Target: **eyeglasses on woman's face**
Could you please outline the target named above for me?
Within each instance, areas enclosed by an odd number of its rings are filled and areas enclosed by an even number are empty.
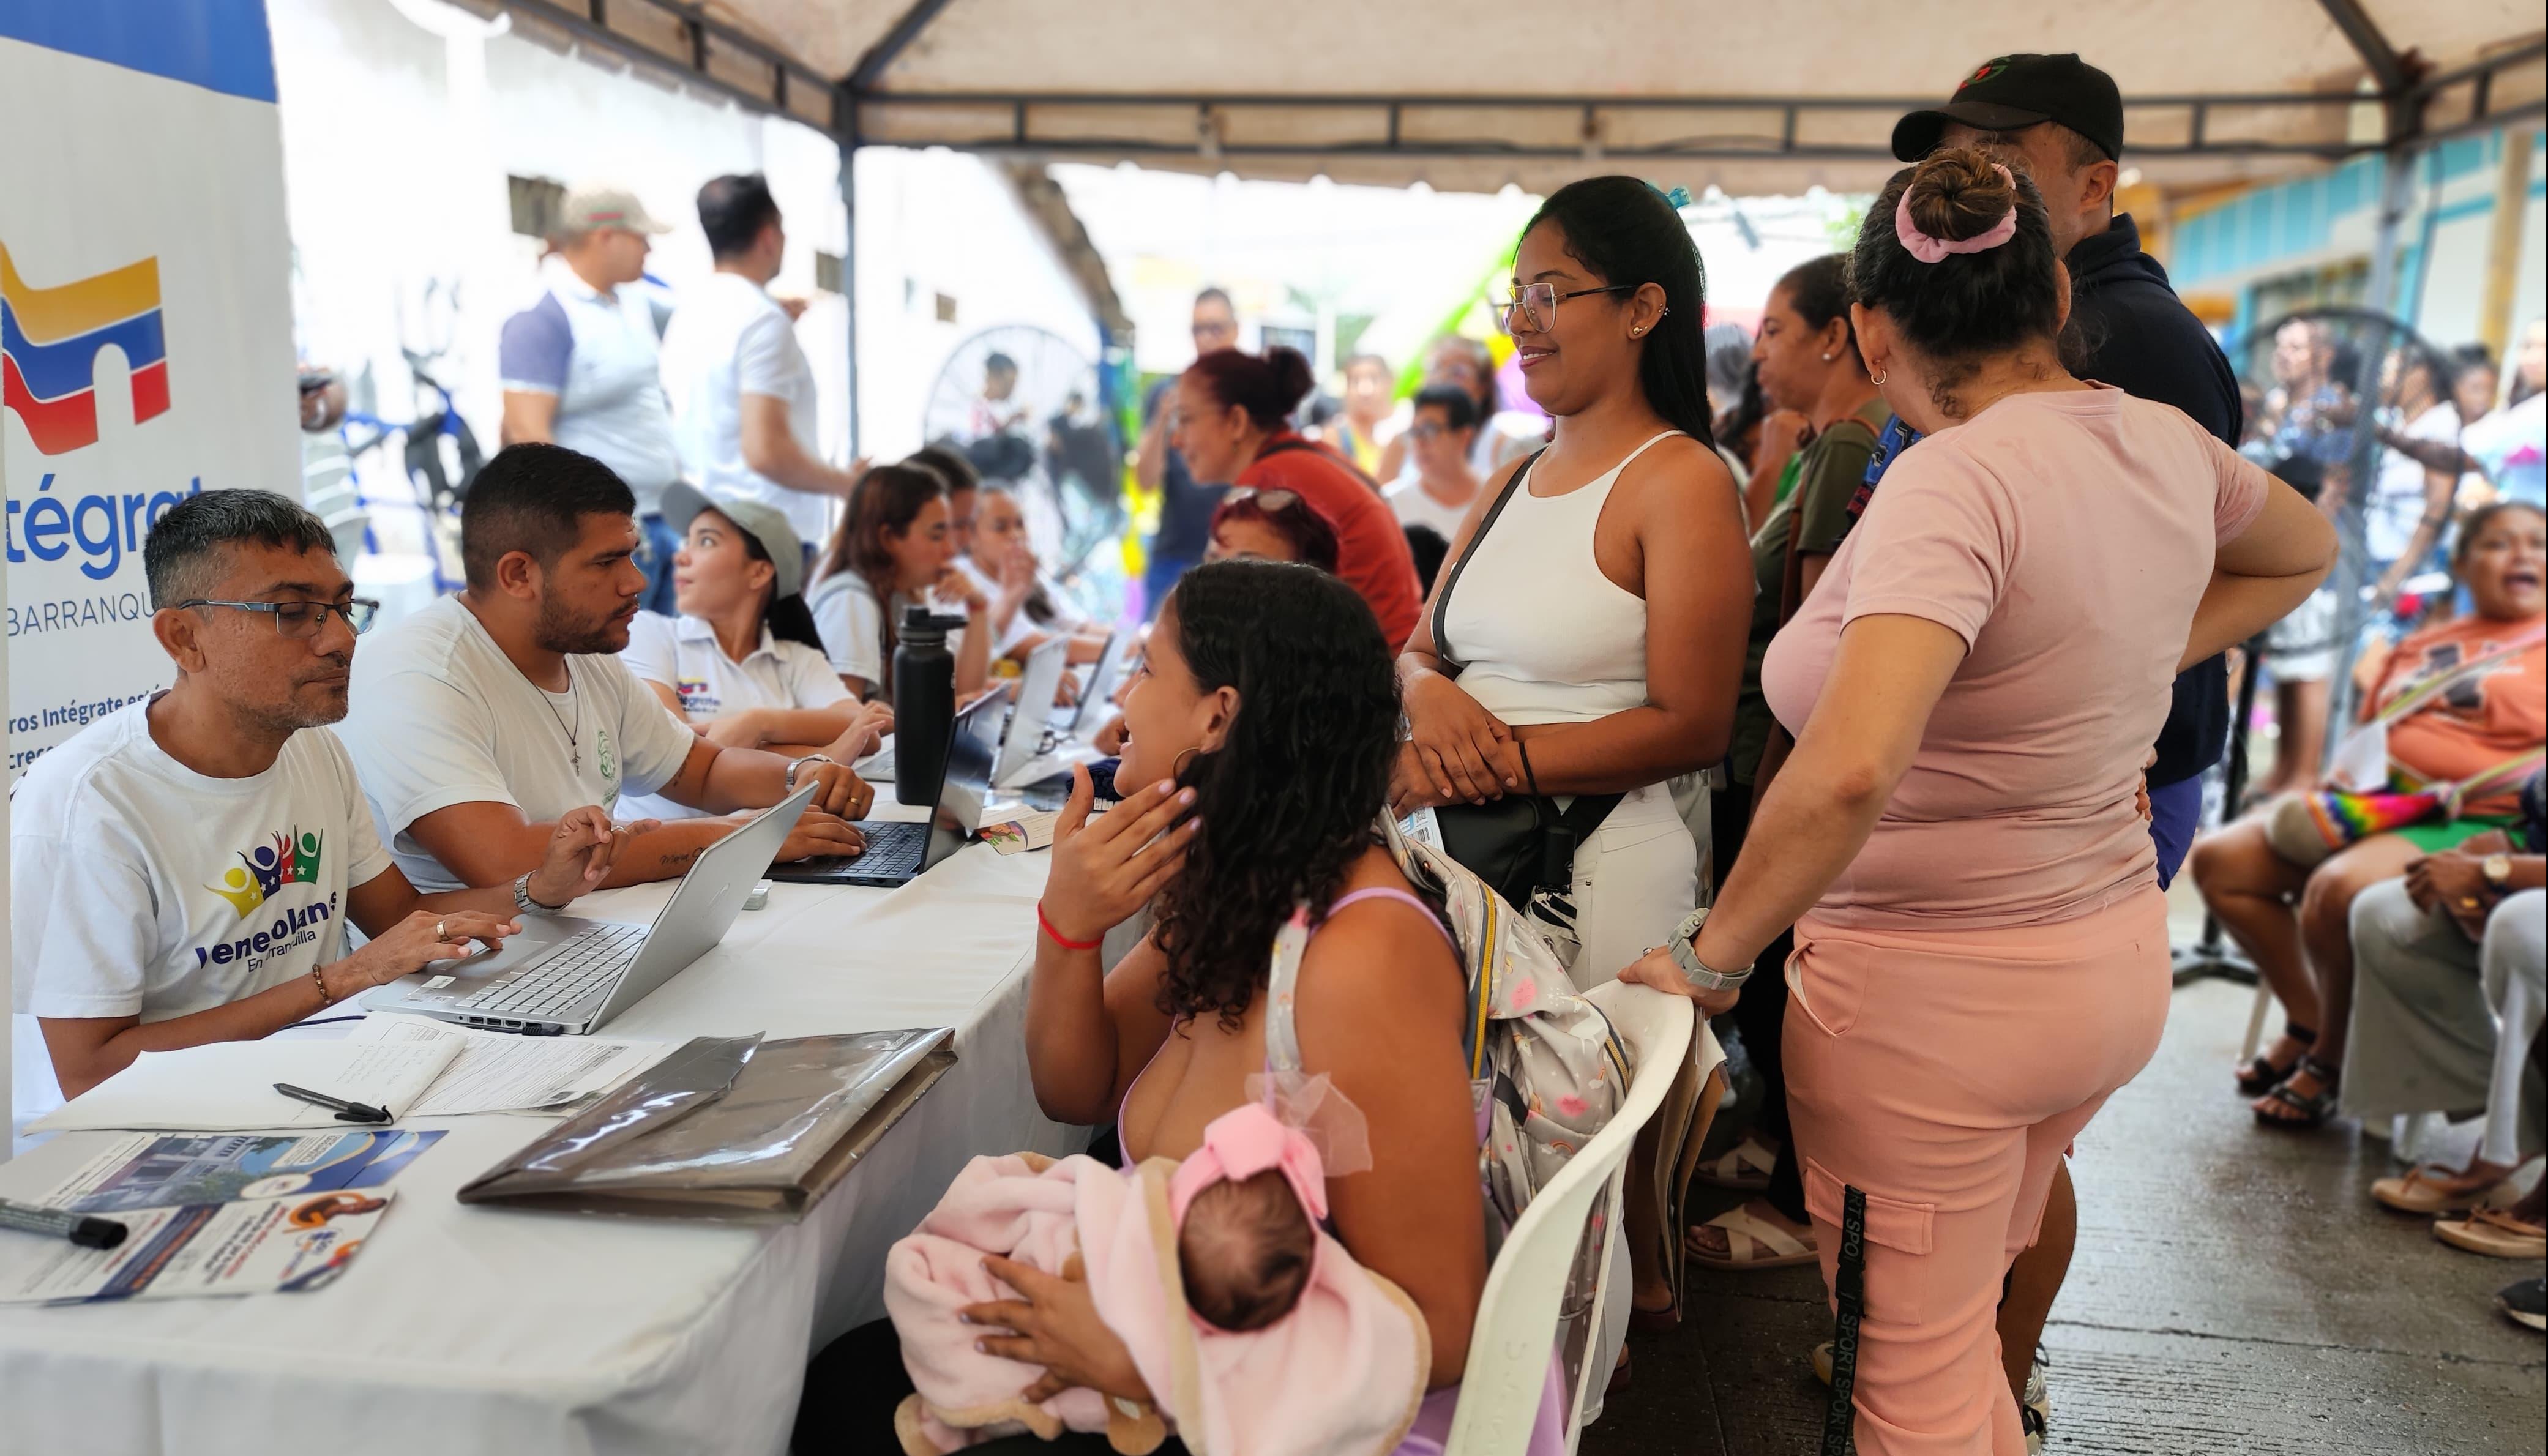
[[[304,639],[318,636],[330,614],[341,616],[351,631],[359,636],[373,624],[381,604],[376,600],[358,597],[339,602],[296,600],[274,601],[248,601],[191,598],[175,603],[178,608],[221,607],[267,614],[272,618],[279,633],[286,638]]]
[[[1526,332],[1546,332],[1554,328],[1558,305],[1567,300],[1600,294],[1634,293],[1640,285],[1611,285],[1559,292],[1554,283],[1542,281],[1513,287],[1509,302],[1497,312],[1498,326],[1507,335]]]

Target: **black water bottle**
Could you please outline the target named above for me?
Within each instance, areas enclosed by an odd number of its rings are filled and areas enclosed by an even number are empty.
[[[895,716],[895,781],[897,801],[905,805],[934,806],[939,795],[951,742],[955,706],[954,658],[947,645],[948,633],[964,625],[964,618],[933,614],[925,604],[906,607],[893,663],[893,704]]]

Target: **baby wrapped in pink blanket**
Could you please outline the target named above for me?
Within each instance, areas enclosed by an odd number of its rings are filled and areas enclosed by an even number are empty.
[[[1211,1123],[1200,1149],[1180,1165],[1160,1158],[1121,1171],[1082,1155],[1055,1160],[1032,1152],[973,1159],[915,1232],[889,1251],[884,1295],[916,1392],[898,1411],[897,1428],[907,1456],[930,1456],[1025,1429],[1049,1439],[1064,1429],[1107,1432],[1116,1450],[1136,1456],[1157,1447],[1170,1424],[1197,1456],[1303,1456],[1391,1451],[1403,1438],[1422,1398],[1430,1361],[1428,1330],[1411,1301],[1390,1281],[1361,1267],[1317,1223],[1325,1217],[1324,1164],[1310,1138],[1252,1102]],[[965,1306],[1018,1296],[981,1267],[986,1252],[1064,1276],[1081,1264],[1099,1315],[1127,1346],[1158,1404],[1156,1410],[1077,1388],[1035,1405],[1019,1399],[1043,1370],[976,1350],[982,1328],[957,1320]]]

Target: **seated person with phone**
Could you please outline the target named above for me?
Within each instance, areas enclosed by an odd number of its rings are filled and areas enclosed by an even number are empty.
[[[371,987],[514,934],[522,907],[562,907],[602,881],[630,838],[590,804],[562,811],[509,882],[493,888],[420,894],[382,849],[344,745],[322,727],[346,716],[350,660],[377,603],[355,598],[326,525],[297,503],[267,491],[226,488],[185,499],[153,526],[143,549],[155,639],[176,666],[174,686],[101,717],[34,763],[14,795],[11,850],[16,1113],[30,1120],[124,1069],[142,1051],[262,1038]],[[342,948],[348,919],[371,939],[349,956]]]
[[[849,821],[865,812],[873,793],[850,769],[817,754],[794,758],[717,743],[690,732],[620,660],[646,582],[633,559],[638,543],[632,493],[602,464],[560,446],[523,443],[500,452],[477,477],[463,505],[461,531],[466,587],[385,632],[358,664],[353,712],[344,734],[393,856],[415,883],[436,888],[505,883],[536,861],[558,818],[581,803],[614,809],[623,795],[651,794],[718,816],[643,827],[613,861],[604,885],[672,878],[751,816],[721,817],[774,805],[806,781],[818,789],[776,858],[858,855],[864,843]]]

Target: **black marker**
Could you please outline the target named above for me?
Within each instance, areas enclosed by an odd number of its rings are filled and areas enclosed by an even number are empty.
[[[389,1124],[395,1119],[387,1109],[345,1100],[313,1090],[279,1082],[272,1084],[276,1092],[299,1101],[334,1110],[337,1121],[364,1124]]]
[[[128,1226],[123,1223],[68,1211],[18,1203],[0,1197],[0,1228],[63,1237],[80,1246],[104,1250],[118,1247],[129,1235]]]

